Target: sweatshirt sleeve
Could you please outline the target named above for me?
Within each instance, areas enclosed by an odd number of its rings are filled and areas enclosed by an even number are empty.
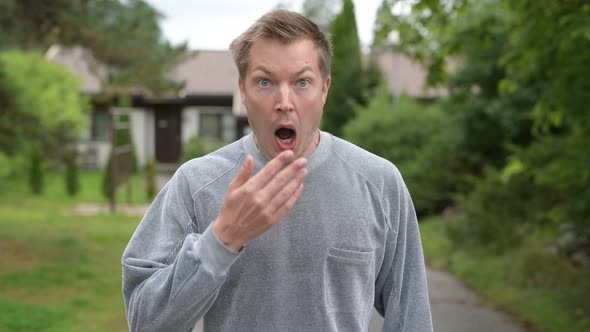
[[[384,196],[384,206],[388,221],[392,227],[387,235],[383,264],[376,281],[375,308],[384,317],[383,332],[420,332],[433,331],[432,321],[427,286],[425,265],[416,213],[409,193],[400,174],[396,171],[396,180],[392,190]]]
[[[133,235],[122,256],[123,282],[123,293],[128,323],[130,331],[189,331],[213,304],[225,279],[230,267],[240,255],[226,248],[217,238],[210,226],[200,234],[195,232],[196,228],[194,205],[187,179],[180,168],[155,199]]]

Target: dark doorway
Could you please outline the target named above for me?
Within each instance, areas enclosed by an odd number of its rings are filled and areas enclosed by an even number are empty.
[[[156,161],[163,163],[176,163],[180,160],[181,146],[181,130],[180,126],[181,112],[179,109],[170,110],[156,110],[155,115],[155,129]]]

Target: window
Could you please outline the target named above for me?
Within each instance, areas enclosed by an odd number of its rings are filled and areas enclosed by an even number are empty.
[[[91,139],[99,141],[109,141],[110,139],[111,115],[108,111],[104,111],[94,110],[92,116],[92,135]]]
[[[200,123],[199,134],[200,136],[219,141],[223,140],[222,139],[222,114],[218,113],[201,113],[200,118],[199,125]]]

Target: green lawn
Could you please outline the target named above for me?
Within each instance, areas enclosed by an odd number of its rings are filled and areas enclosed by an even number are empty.
[[[0,288],[0,331],[127,331],[121,291],[121,274],[120,257],[125,246],[141,217],[118,214],[106,214],[87,216],[73,214],[71,210],[79,202],[91,202],[106,204],[99,191],[101,175],[97,173],[83,173],[82,178],[82,191],[77,198],[66,197],[61,174],[48,175],[45,195],[32,198],[23,182],[15,180],[3,184],[0,194]],[[134,203],[146,203],[141,177],[137,175],[134,179],[133,198]],[[120,192],[120,197],[126,197],[125,192]]]
[[[429,266],[446,270],[460,278],[493,304],[512,313],[533,327],[533,331],[560,332],[590,331],[590,270],[576,267],[568,261],[551,252],[546,237],[539,233],[532,234],[517,247],[498,253],[491,253],[475,248],[462,248],[459,244],[451,242],[446,235],[449,223],[459,221],[438,217],[424,220],[420,226],[426,260]]]

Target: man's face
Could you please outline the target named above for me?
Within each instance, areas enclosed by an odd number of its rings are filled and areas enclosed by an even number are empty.
[[[255,42],[250,49],[248,68],[243,79],[239,83],[242,101],[246,107],[249,120],[259,151],[270,160],[284,150],[293,150],[296,157],[306,157],[314,151],[319,138],[318,129],[331,79],[322,77],[319,65],[319,53],[310,39],[302,39],[286,44],[270,39],[262,39]]]

